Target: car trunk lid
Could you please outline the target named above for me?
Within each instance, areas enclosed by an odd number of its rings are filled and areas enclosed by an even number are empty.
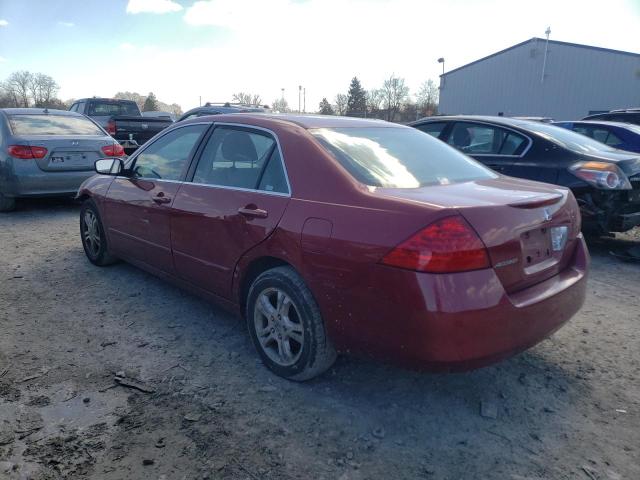
[[[34,160],[42,171],[85,171],[92,170],[96,160],[105,156],[101,149],[104,146],[112,145],[113,141],[101,136],[82,137],[72,136],[57,136],[53,138],[46,139],[33,137],[28,140],[28,144],[33,147],[43,147],[47,149],[46,156]]]
[[[580,228],[578,207],[570,192],[561,187],[507,177],[479,181],[412,189],[377,189],[378,193],[442,208],[463,216],[475,230],[487,248],[492,266],[507,292],[514,292],[549,278],[565,268],[571,257]],[[557,239],[558,235],[566,235],[566,239]],[[555,249],[552,235],[556,236]],[[564,244],[557,248],[559,240]]]

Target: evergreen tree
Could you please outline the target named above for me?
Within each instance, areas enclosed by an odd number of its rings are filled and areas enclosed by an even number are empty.
[[[367,103],[366,92],[362,87],[357,77],[353,77],[348,93],[346,113],[347,116],[360,116],[362,117],[366,116],[367,110]]]
[[[157,111],[158,109],[158,102],[156,97],[153,93],[151,91],[145,100],[143,106],[143,111]]]
[[[331,105],[326,98],[325,96],[320,103],[319,106],[319,113],[325,115],[334,115],[335,113],[332,106]]]

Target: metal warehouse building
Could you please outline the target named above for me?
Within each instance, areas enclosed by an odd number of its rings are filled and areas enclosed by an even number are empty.
[[[559,120],[581,118],[589,114],[620,108],[640,106],[640,54],[550,40],[533,38],[443,74],[440,81],[441,86],[439,112],[445,114],[474,114],[516,116],[548,116]]]

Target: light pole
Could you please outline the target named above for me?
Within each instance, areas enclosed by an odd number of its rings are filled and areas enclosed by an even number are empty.
[[[444,75],[445,71],[445,61],[444,57],[441,57],[437,59],[437,62],[442,64],[442,75]]]
[[[301,113],[301,99],[302,87],[303,86],[299,85],[299,98],[298,113]]]
[[[548,27],[545,32],[546,36],[546,40],[545,47],[543,62],[542,72],[541,79],[541,83],[545,82],[544,81],[546,71],[546,67],[548,51],[548,46],[549,38],[551,31],[550,27]]]
[[[306,113],[306,88],[307,87],[303,88],[303,113]]]

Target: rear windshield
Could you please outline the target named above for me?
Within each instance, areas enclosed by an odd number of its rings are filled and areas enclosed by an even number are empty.
[[[603,143],[597,141],[589,137],[561,127],[537,122],[527,122],[525,127],[530,130],[563,147],[578,153],[595,153],[604,151],[607,152],[615,152],[616,150]]]
[[[12,115],[8,116],[11,129],[14,135],[106,135],[103,131],[91,121],[83,116],[35,114],[26,114],[22,115]]]
[[[442,185],[473,180],[497,177],[490,170],[444,143],[421,131],[411,128],[365,127],[363,128],[331,128],[315,129],[309,130],[352,176],[366,185],[381,187],[402,188],[415,188],[430,185]]]
[[[141,116],[137,105],[133,102],[107,102],[94,101],[90,102],[88,115],[93,116],[114,116],[118,115]]]

